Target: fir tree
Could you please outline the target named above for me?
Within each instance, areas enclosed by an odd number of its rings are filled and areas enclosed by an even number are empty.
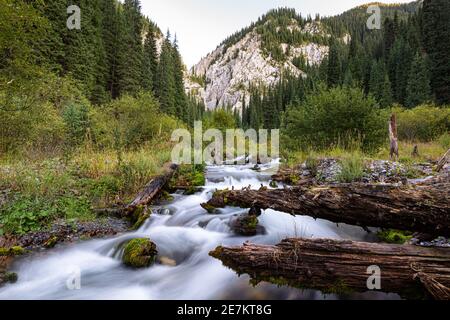
[[[144,46],[143,71],[143,78],[142,85],[145,90],[154,91],[154,83],[156,76],[158,60],[156,44],[155,36],[155,32],[152,26],[150,25],[146,35]]]
[[[334,42],[330,48],[329,56],[328,58],[327,79],[327,83],[329,87],[333,87],[339,84],[340,80],[340,74],[341,68],[337,46]]]
[[[423,32],[422,30],[424,48],[429,56],[431,64],[431,86],[436,98],[437,102],[443,104],[450,104],[450,13],[450,1],[446,0],[425,0],[423,3],[423,13],[422,20]]]
[[[407,91],[406,106],[410,107],[414,107],[425,102],[429,101],[431,98],[431,94],[430,82],[425,62],[422,56],[418,53],[413,61],[410,73],[407,87]]]

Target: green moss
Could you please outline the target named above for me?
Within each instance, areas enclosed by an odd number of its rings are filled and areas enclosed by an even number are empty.
[[[213,214],[216,212],[217,208],[212,205],[208,203],[205,203],[201,204],[202,208],[205,209],[208,213]]]
[[[49,248],[54,248],[58,241],[58,237],[54,236],[53,236],[44,243],[44,247]]]
[[[205,171],[205,165],[181,165],[175,175],[174,175],[169,184],[169,189],[174,190],[178,188],[185,189],[185,194],[188,195],[194,194],[198,191],[198,187],[202,187],[206,184]]]
[[[403,244],[408,241],[412,239],[412,233],[407,231],[389,230],[378,231],[377,235],[380,240],[387,243],[398,244]]]
[[[151,211],[147,209],[143,206],[138,206],[133,213],[130,219],[130,220],[133,225],[132,229],[135,230],[139,229],[150,216],[151,215]]]
[[[150,216],[151,215],[148,210],[147,211],[143,211],[139,216],[133,226],[132,229],[136,230],[140,228]]]
[[[18,274],[14,272],[7,272],[4,274],[4,278],[5,282],[16,283],[18,280]]]
[[[7,248],[0,248],[0,256],[15,256],[22,255],[26,253],[26,250],[23,248],[19,246],[13,246],[15,247]]]
[[[346,284],[343,280],[339,279],[327,289],[321,291],[325,294],[336,294],[340,295],[344,294],[348,294],[352,293],[352,291]]]
[[[295,185],[296,183],[297,185],[300,180],[300,177],[298,175],[294,174],[291,175],[289,181],[290,179],[291,183]]]
[[[271,188],[278,188],[278,186],[277,182],[272,180],[269,185]]]
[[[156,245],[148,239],[144,238],[137,238],[139,239],[134,239],[128,242],[125,247],[123,257],[122,259],[125,265],[135,268],[143,268],[151,266],[155,261],[157,253]]]
[[[172,201],[174,199],[172,195],[166,191],[163,191],[161,194],[161,199],[168,201]]]

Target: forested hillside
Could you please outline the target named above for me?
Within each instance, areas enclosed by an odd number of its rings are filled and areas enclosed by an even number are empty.
[[[2,0],[0,40],[1,51],[0,94],[2,139],[0,148],[1,152],[20,151],[25,143],[34,144],[34,139],[50,140],[58,144],[66,139],[71,127],[76,131],[77,139],[82,140],[93,118],[87,114],[106,111],[104,116],[108,116],[107,107],[110,102],[127,95],[135,97],[143,93],[151,94],[160,101],[156,108],[187,123],[202,112],[185,94],[183,80],[184,66],[178,50],[177,39],[168,33],[165,37],[153,22],[141,14],[139,1],[126,0],[123,4],[115,0],[87,1],[76,1],[70,4],[79,5],[81,12],[81,30],[69,29],[66,25],[69,16],[66,11],[68,3],[64,0],[36,1]],[[104,138],[96,128],[92,128],[92,138],[97,142]],[[39,117],[47,117],[43,122]]]
[[[327,40],[330,50],[324,62],[318,66],[307,64],[304,59],[298,59],[298,66],[307,72],[308,77],[295,77],[286,73],[275,86],[262,88],[255,85],[250,91],[250,105],[244,105],[243,116],[243,126],[277,128],[281,125],[281,115],[291,103],[302,100],[307,94],[315,91],[318,86],[322,85],[330,88],[342,86],[360,87],[366,95],[371,95],[382,109],[397,104],[409,109],[425,103],[449,104],[448,92],[450,88],[449,77],[450,60],[448,44],[450,39],[448,24],[449,4],[444,1],[425,2],[423,10],[419,1],[404,5],[382,5],[382,25],[380,30],[369,30],[366,26],[367,19],[366,6],[356,8],[336,17],[326,18],[315,17],[330,36]],[[270,24],[263,24],[263,34],[271,34],[265,37],[265,47],[280,48],[280,44],[288,41],[281,31],[271,32]],[[293,17],[290,10],[276,12],[278,25],[283,30],[284,25],[281,21],[287,21]],[[349,33],[351,39],[348,44],[343,43],[342,38]],[[277,51],[272,49],[272,56],[277,57]],[[287,33],[294,37],[295,33]],[[289,122],[289,115],[285,120]]]

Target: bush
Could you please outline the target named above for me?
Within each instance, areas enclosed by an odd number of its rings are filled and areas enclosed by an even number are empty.
[[[356,139],[360,141],[361,148],[367,151],[374,151],[386,141],[387,137],[386,125],[388,117],[385,111],[381,111],[372,97],[366,97],[360,89],[344,87],[330,89],[320,88],[316,94],[307,96],[303,103],[291,105],[288,109],[283,120],[282,135],[287,146],[294,150],[304,150],[310,148],[321,150],[338,146],[345,148],[351,148]]]
[[[159,109],[159,104],[152,94],[148,93],[143,93],[136,97],[126,96],[114,101],[108,105],[102,107],[95,111],[92,116],[93,127],[92,130],[94,139],[98,147],[103,148],[112,148],[123,147],[128,149],[140,147],[156,138],[163,140],[169,140],[173,130],[184,125],[175,119],[163,113]]]
[[[393,112],[397,114],[398,130],[398,135],[400,140],[412,141],[429,142],[450,131],[450,108],[448,107],[439,108],[431,105],[423,105],[412,109],[394,108]]]

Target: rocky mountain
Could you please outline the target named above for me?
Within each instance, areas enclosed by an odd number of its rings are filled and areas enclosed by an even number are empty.
[[[307,76],[298,62],[302,61],[309,65],[319,65],[328,54],[329,48],[327,41],[331,36],[328,32],[326,27],[319,19],[307,21],[289,9],[283,9],[270,12],[256,23],[225,41],[193,67],[187,75],[185,80],[186,92],[203,100],[207,109],[228,106],[238,109],[242,107],[244,97],[248,100],[250,95],[248,93],[250,86],[255,85],[271,86],[277,82],[285,72],[295,76]],[[348,34],[341,40],[347,42],[351,38]]]
[[[204,102],[208,110],[226,106],[241,110],[244,98],[248,104],[249,96],[249,88],[256,85],[270,86],[278,82],[284,73],[288,73],[292,75],[306,77],[306,66],[320,65],[328,55],[331,38],[348,45],[351,40],[350,33],[359,36],[365,27],[367,18],[366,6],[357,7],[334,17],[322,18],[318,16],[314,19],[302,17],[292,9],[283,8],[270,11],[256,22],[233,35],[227,39],[192,68],[185,76],[185,84],[186,92]],[[383,16],[392,16],[396,13],[402,16],[416,11],[420,4],[420,0],[409,4],[393,5],[385,5],[378,3],[381,7]]]

